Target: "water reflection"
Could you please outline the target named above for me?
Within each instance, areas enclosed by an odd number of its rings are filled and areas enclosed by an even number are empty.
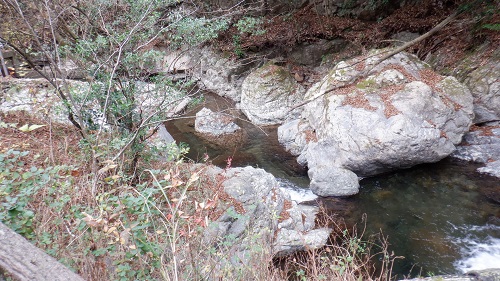
[[[185,116],[193,118],[186,118],[170,121],[165,124],[167,129],[177,142],[183,142],[188,143],[190,147],[190,151],[187,157],[196,161],[199,161],[204,158],[205,154],[209,156],[210,161],[215,165],[222,167],[226,166],[228,158],[232,158],[231,163],[232,167],[250,166],[262,168],[279,178],[285,178],[295,184],[302,187],[307,187],[309,183],[306,169],[298,164],[295,157],[286,152],[284,148],[280,145],[277,139],[277,126],[258,127],[248,122],[244,116],[238,110],[231,109],[235,103],[210,93],[206,93],[204,102],[190,110]],[[236,119],[235,123],[241,127],[245,133],[245,136],[240,143],[222,145],[209,142],[194,131],[194,115],[204,106],[214,111],[222,111],[231,113]]]

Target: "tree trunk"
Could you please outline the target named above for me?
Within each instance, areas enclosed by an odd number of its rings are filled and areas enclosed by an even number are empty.
[[[38,248],[33,245],[23,237],[10,229],[0,222],[0,269],[10,274],[13,278],[21,281],[28,280],[39,280],[56,281],[60,280],[83,281],[81,277]]]
[[[1,47],[0,48],[0,59],[1,71],[0,71],[4,77],[9,75],[9,73],[5,64],[4,57],[3,58]]]

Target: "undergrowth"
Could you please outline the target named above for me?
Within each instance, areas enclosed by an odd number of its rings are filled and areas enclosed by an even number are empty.
[[[206,229],[224,213],[229,213],[234,204],[222,188],[223,174],[213,174],[210,165],[185,163],[181,154],[173,154],[172,161],[164,163],[154,160],[139,163],[140,170],[134,180],[119,168],[125,165],[109,162],[101,163],[96,187],[90,169],[82,162],[87,158],[77,155],[75,150],[70,158],[67,154],[69,150],[58,147],[65,145],[62,139],[56,137],[58,129],[50,130],[47,125],[30,132],[20,132],[16,126],[5,127],[1,128],[3,145],[0,150],[0,218],[4,223],[77,272],[86,280],[391,280],[390,267],[395,257],[388,254],[386,241],[378,244],[340,223],[336,223],[333,217],[324,216],[318,225],[327,225],[334,230],[328,245],[321,249],[298,253],[289,257],[275,258],[269,250],[271,241],[264,241],[258,237],[251,237],[247,246],[251,257],[243,266],[230,262],[236,258],[231,255],[234,244],[238,243],[236,237],[218,237],[225,243],[216,243],[206,235]],[[52,149],[47,150],[45,146],[25,145],[24,149],[15,145],[14,137],[26,137],[35,133],[52,137]],[[381,258],[382,262],[381,270],[375,270],[373,260]],[[55,161],[49,163],[49,151],[56,152],[52,157]],[[243,214],[232,212],[235,217]]]
[[[272,272],[280,277],[275,280],[342,280],[346,281],[371,280],[392,280],[392,268],[396,259],[400,259],[403,257],[395,256],[394,252],[389,252],[388,247],[389,244],[385,236],[381,233],[368,237],[364,232],[364,226],[366,223],[366,216],[361,223],[362,232],[358,232],[359,226],[349,226],[335,215],[330,214],[321,206],[317,225],[330,227],[333,231],[326,245],[319,249],[309,250],[305,252],[299,252],[290,256],[275,258]]]

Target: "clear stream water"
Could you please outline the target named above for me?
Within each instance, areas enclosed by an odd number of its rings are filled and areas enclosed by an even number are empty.
[[[406,257],[396,261],[394,272],[399,275],[413,275],[454,274],[476,269],[500,267],[500,179],[478,174],[474,164],[446,159],[438,163],[421,165],[412,168],[362,180],[360,194],[347,198],[317,199],[352,223],[360,222],[366,213],[366,234],[374,234],[380,231],[389,238],[390,248],[396,255]],[[247,133],[246,140],[240,145],[224,148],[206,142],[194,132],[194,119],[180,119],[167,123],[167,128],[177,142],[187,142],[191,148],[188,157],[194,160],[201,160],[206,152],[215,166],[226,166],[228,157],[232,157],[231,166],[252,166],[262,168],[276,176],[285,188],[290,189],[296,198],[304,200],[312,200],[316,198],[307,188],[309,181],[306,170],[298,165],[293,157],[286,152],[277,141],[276,127],[259,128],[248,123],[241,114],[237,122]],[[214,95],[206,94],[205,103],[191,110],[193,116],[203,105],[217,111],[233,107],[232,103]]]

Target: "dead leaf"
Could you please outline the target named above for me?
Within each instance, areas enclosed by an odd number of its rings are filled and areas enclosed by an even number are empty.
[[[82,173],[78,170],[74,170],[70,172],[70,173],[72,177],[77,177],[81,176]]]
[[[38,129],[42,127],[44,127],[47,125],[30,125],[26,124],[17,129],[23,132],[30,132],[34,130]]]

